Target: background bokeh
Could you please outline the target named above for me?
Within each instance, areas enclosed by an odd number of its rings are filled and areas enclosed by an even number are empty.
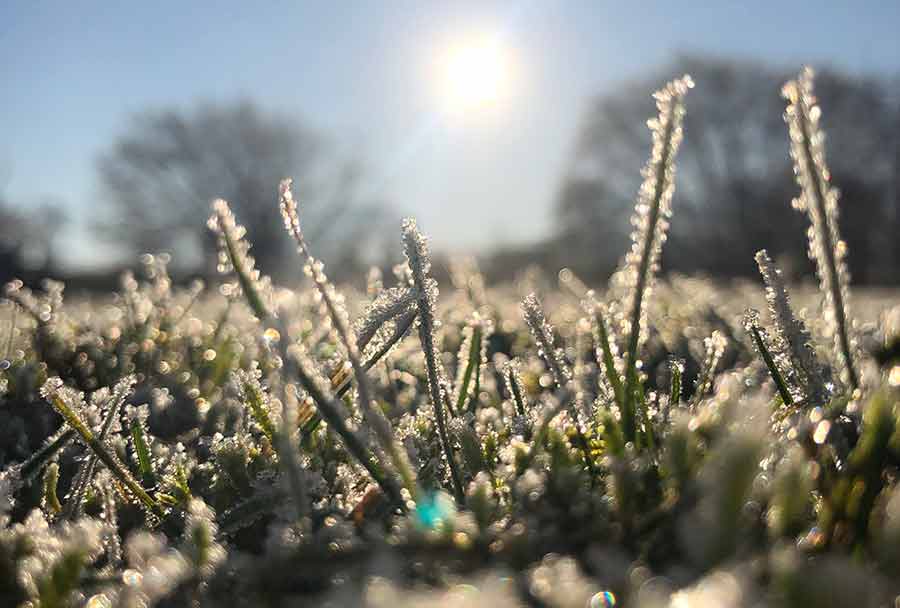
[[[368,264],[393,265],[399,258],[399,218],[415,214],[439,253],[476,253],[488,275],[503,279],[533,263],[554,271],[566,265],[593,283],[605,280],[628,242],[628,218],[650,140],[644,121],[652,112],[651,90],[684,71],[694,76],[674,204],[675,217],[663,269],[726,278],[754,274],[752,252],[765,246],[794,279],[812,274],[801,238],[806,219],[789,208],[796,191],[791,174],[779,86],[803,64],[815,65],[834,182],[843,191],[842,232],[849,245],[852,276],[860,284],[896,284],[900,276],[900,38],[900,8],[894,3],[753,3],[358,2],[346,3],[162,3],[113,5],[107,3],[13,2],[0,5],[0,72],[5,85],[0,110],[0,278],[57,276],[77,287],[106,287],[143,252],[171,251],[178,276],[199,276],[214,271],[213,242],[205,226],[210,198],[225,197],[248,229],[261,267],[281,281],[296,279],[299,269],[279,220],[274,191],[281,176],[294,176],[309,238],[336,277],[357,279]],[[487,108],[451,107],[439,65],[445,50],[487,36],[509,56],[499,101]]]

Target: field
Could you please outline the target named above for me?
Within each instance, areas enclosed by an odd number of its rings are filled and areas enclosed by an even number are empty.
[[[60,606],[553,606],[892,606],[900,573],[900,338],[900,312],[895,291],[850,290],[837,215],[837,192],[830,186],[809,71],[785,90],[799,195],[795,207],[807,213],[817,283],[786,287],[768,254],[759,252],[760,282],[721,286],[697,277],[656,278],[672,204],[675,164],[689,79],[676,80],[658,93],[653,146],[635,208],[633,246],[606,288],[592,292],[567,269],[554,278],[527,271],[513,285],[487,286],[472,261],[454,263],[452,286],[432,280],[427,240],[412,219],[400,228],[404,254],[391,276],[371,271],[364,290],[333,286],[304,236],[289,179],[280,186],[282,214],[309,279],[296,288],[275,287],[256,266],[243,230],[225,201],[214,201],[209,226],[219,240],[221,282],[175,287],[167,274],[168,255],[144,255],[140,276],[124,275],[118,294],[64,302],[62,285],[50,281],[34,291],[16,281],[6,287],[0,375],[0,605]]]

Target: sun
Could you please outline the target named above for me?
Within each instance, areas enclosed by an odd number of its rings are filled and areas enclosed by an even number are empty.
[[[496,41],[488,39],[471,39],[457,44],[446,51],[441,62],[439,76],[443,101],[450,110],[467,111],[495,108],[505,100],[510,91],[511,69],[509,54],[507,50]]]

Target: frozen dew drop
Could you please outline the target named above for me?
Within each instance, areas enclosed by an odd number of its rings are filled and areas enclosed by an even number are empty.
[[[890,370],[888,376],[888,381],[890,385],[895,387],[900,386],[900,364],[893,366]]]
[[[122,577],[123,583],[129,586],[137,586],[142,582],[143,576],[139,571],[132,569],[127,569],[123,572]]]
[[[821,420],[816,426],[813,436],[813,439],[815,443],[820,445],[824,443],[827,438],[831,428],[831,422],[828,420]]]
[[[617,604],[615,595],[609,591],[602,591],[593,595],[590,599],[588,604],[588,608],[609,608],[613,607]]]
[[[266,342],[271,344],[279,342],[281,337],[279,332],[275,329],[270,327],[263,332],[263,337]]]
[[[106,595],[102,594],[97,594],[91,597],[90,597],[86,604],[85,603],[86,608],[112,608],[112,602]]]

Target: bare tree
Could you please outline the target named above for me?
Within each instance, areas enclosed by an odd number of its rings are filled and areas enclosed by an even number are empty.
[[[175,252],[175,262],[194,270],[215,259],[214,244],[204,227],[211,199],[219,197],[229,200],[254,245],[253,254],[264,271],[283,277],[295,276],[298,266],[283,230],[277,204],[277,186],[282,177],[293,176],[305,206],[304,214],[310,238],[317,240],[328,232],[329,240],[320,247],[338,248],[345,258],[352,259],[367,235],[361,233],[360,225],[372,226],[371,204],[358,201],[362,175],[357,164],[335,159],[322,136],[288,117],[265,113],[249,101],[228,105],[201,105],[191,110],[173,109],[148,111],[135,117],[127,129],[98,160],[99,180],[109,213],[97,225],[98,234],[120,244],[128,254],[166,250]]]
[[[34,274],[52,274],[56,269],[54,250],[54,243],[67,219],[59,204],[46,200],[36,203],[16,204],[0,189],[0,285],[14,278],[28,278]],[[0,167],[0,181],[5,182],[11,172],[7,167]],[[5,184],[0,182],[1,189]]]
[[[689,98],[684,141],[679,157],[675,214],[664,266],[669,270],[700,271],[722,276],[753,275],[753,253],[762,247],[806,269],[804,218],[789,209],[796,190],[792,179],[780,87],[791,73],[748,62],[686,57],[665,69],[665,75],[691,73],[697,85]],[[663,75],[629,85],[595,100],[579,133],[570,165],[557,199],[558,237],[551,247],[556,265],[571,265],[586,276],[601,280],[614,267],[627,239],[629,214],[640,180],[639,170],[649,149],[649,133],[643,122],[652,114],[652,101],[646,95],[666,79]],[[897,271],[885,266],[886,256],[874,256],[878,249],[892,243],[886,221],[894,202],[887,187],[896,174],[894,148],[885,148],[886,139],[897,137],[897,108],[889,100],[887,80],[870,77],[857,79],[826,70],[817,77],[817,91],[822,103],[835,184],[843,189],[842,226],[851,250],[851,272],[857,280],[885,280]]]

